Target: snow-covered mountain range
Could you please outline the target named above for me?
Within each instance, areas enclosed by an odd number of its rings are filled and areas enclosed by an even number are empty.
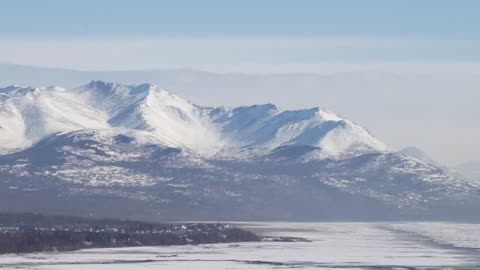
[[[476,218],[468,212],[477,206],[477,197],[480,189],[475,185],[455,178],[436,166],[420,160],[392,152],[387,145],[374,137],[364,128],[327,110],[318,108],[290,111],[281,109],[272,104],[237,107],[201,107],[151,84],[125,85],[100,81],[93,81],[86,85],[72,89],[57,87],[38,88],[13,86],[0,89],[0,200],[1,210],[34,210],[50,212],[120,216],[131,215],[138,218],[167,219],[312,219],[372,219],[428,216],[432,218]],[[464,210],[445,215],[451,207],[458,207],[458,201]]]
[[[475,180],[480,183],[480,161],[468,161],[470,162],[465,162],[456,166],[455,169],[470,179]]]
[[[222,152],[234,155],[237,150],[251,148],[271,150],[277,147],[289,145],[307,145],[321,148],[324,155],[334,157],[342,157],[382,151],[388,151],[388,147],[359,126],[328,111],[318,108],[294,111],[282,110],[271,104],[232,108],[211,108],[195,105],[154,85],[146,84],[131,86],[99,81],[93,81],[86,85],[72,90],[67,90],[60,87],[36,88],[25,88],[14,86],[0,89],[1,113],[0,144],[3,151],[27,147],[49,136],[56,134],[84,130],[132,134],[138,143],[152,143],[184,149],[201,155],[212,155]]]

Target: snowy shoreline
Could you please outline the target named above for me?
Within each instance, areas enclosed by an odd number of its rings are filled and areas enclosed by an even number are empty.
[[[287,268],[306,269],[413,269],[417,270],[436,269],[480,269],[480,252],[471,244],[480,242],[480,235],[476,233],[467,234],[466,230],[480,231],[480,224],[472,224],[435,222],[372,222],[328,222],[324,223],[280,222],[252,222],[239,227],[254,231],[261,230],[263,235],[273,237],[277,236],[300,237],[310,240],[310,242],[251,242],[154,247],[136,247],[93,249],[81,250],[72,252],[42,253],[0,255],[0,265],[5,269],[40,269],[44,270],[75,269],[130,269],[134,266],[143,269],[238,269],[283,269]],[[469,250],[427,241],[426,238],[414,233],[410,234],[395,232],[398,226],[405,231],[419,231],[425,228],[431,228],[430,234],[441,236],[447,241],[458,241],[457,246],[471,246]],[[458,239],[460,234],[471,238]]]
[[[227,224],[213,223],[186,223],[164,224],[119,220],[106,220],[61,216],[50,216],[31,214],[0,214],[0,254],[11,253],[50,252],[81,250],[79,249],[125,247],[158,246],[197,244],[226,243],[249,241],[261,241],[259,237],[253,233]]]

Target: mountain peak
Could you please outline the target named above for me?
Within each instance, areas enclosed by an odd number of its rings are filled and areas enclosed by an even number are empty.
[[[421,149],[417,147],[413,146],[408,146],[398,151],[398,153],[408,157],[414,158],[421,161],[433,166],[448,170],[447,166],[442,165],[436,161],[427,154]]]
[[[127,96],[134,96],[145,97],[152,93],[157,93],[162,95],[171,97],[176,96],[154,84],[150,83],[146,83],[135,85],[129,85],[121,84],[113,82],[109,82],[100,80],[93,80],[85,86],[78,88],[84,91],[89,91],[93,90],[98,91],[104,94],[112,95]]]
[[[162,145],[185,149],[199,154],[214,153],[227,148],[234,156],[235,149],[253,148],[266,153],[277,147],[288,145],[303,145],[322,148],[323,154],[338,157],[343,157],[368,153],[385,151],[387,147],[361,127],[341,117],[329,110],[318,107],[300,110],[282,110],[272,103],[231,108],[225,107],[214,108],[198,106],[153,84],[126,85],[98,80],[93,80],[86,85],[72,90],[66,90],[59,87],[41,88],[27,88],[32,92],[46,93],[36,98],[28,98],[23,102],[9,102],[9,95],[0,100],[0,106],[9,108],[8,114],[0,114],[4,128],[0,130],[0,138],[27,137],[31,143],[63,131],[107,129],[120,129],[141,131],[149,133]],[[18,91],[16,86],[12,86],[3,91]]]
[[[345,120],[332,111],[324,108],[318,107],[313,107],[315,108],[311,108],[310,111],[320,118],[325,121],[340,121]]]
[[[113,82],[109,82],[100,80],[91,80],[87,85],[88,88],[95,89],[112,89],[116,87],[117,85],[117,84]]]
[[[37,92],[41,90],[41,88],[39,88],[28,86],[27,87],[16,85],[12,85],[4,88],[0,88],[0,94],[5,94],[22,95],[30,93]]]
[[[156,84],[145,83],[135,86],[130,92],[131,94],[144,93],[148,93],[152,91],[163,91],[167,92],[164,90],[159,88]]]
[[[6,93],[20,89],[25,88],[19,85],[11,85],[6,87],[0,88],[0,93]]]

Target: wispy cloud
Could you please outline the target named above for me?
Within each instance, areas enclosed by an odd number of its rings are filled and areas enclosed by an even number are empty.
[[[43,66],[96,70],[121,69],[182,68],[190,67],[215,71],[259,72],[265,73],[276,72],[332,72],[365,69],[382,69],[390,71],[436,72],[447,71],[476,72],[480,63],[479,40],[404,39],[345,37],[305,38],[277,37],[275,38],[186,38],[131,40],[124,39],[68,40],[63,39],[37,40],[3,40],[0,44],[0,61]]]

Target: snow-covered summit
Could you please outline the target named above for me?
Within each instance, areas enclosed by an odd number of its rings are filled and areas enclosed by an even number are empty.
[[[7,150],[26,147],[54,134],[82,130],[136,130],[148,133],[153,142],[166,146],[185,149],[203,155],[212,155],[219,152],[235,155],[238,150],[253,149],[267,151],[283,146],[310,146],[320,148],[323,156],[334,157],[344,157],[368,153],[389,151],[388,147],[360,126],[325,109],[317,108],[290,111],[281,109],[272,104],[246,106],[234,108],[222,107],[215,108],[198,106],[153,84],[127,85],[101,81],[92,81],[86,85],[73,89],[64,89],[60,87],[37,88],[14,86],[0,89],[0,149]]]
[[[285,110],[271,104],[236,107],[202,107],[168,92],[153,84],[128,85],[99,81],[94,81],[71,90],[58,87],[29,87],[13,86],[0,89],[0,147],[7,152],[0,154],[0,194],[3,207],[17,211],[53,211],[57,212],[126,216],[137,212],[140,218],[199,219],[249,219],[264,218],[292,220],[364,219],[423,218],[427,215],[436,218],[474,218],[480,201],[478,184],[467,182],[425,162],[395,153],[361,126],[328,110],[317,108]]]

